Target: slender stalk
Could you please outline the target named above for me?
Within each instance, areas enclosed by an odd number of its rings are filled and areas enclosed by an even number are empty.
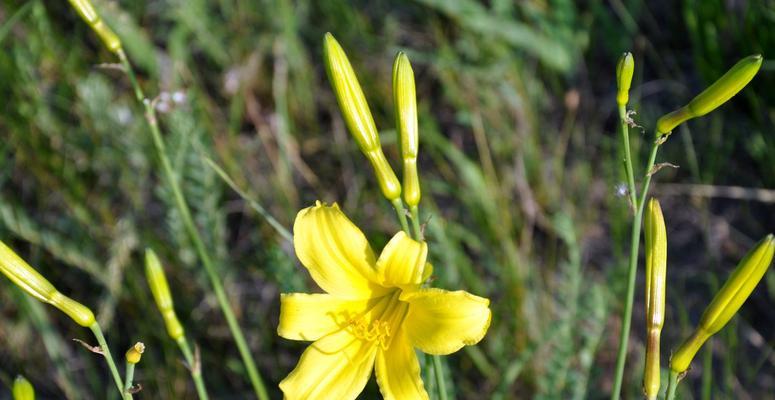
[[[713,340],[708,340],[705,345],[703,361],[702,378],[701,387],[702,387],[700,399],[705,400],[712,400],[712,384],[713,378],[712,374],[713,352]]]
[[[195,359],[185,336],[182,336],[176,341],[189,367],[190,373],[195,385],[198,396],[200,400],[207,400],[209,399],[201,373],[201,367],[198,360]]]
[[[251,355],[246,341],[225,293],[224,287],[195,224],[175,173],[172,168],[160,130],[154,108],[150,100],[146,98],[136,79],[131,64],[123,51],[119,51],[118,55],[133,87],[137,100],[145,107],[145,117],[149,125],[157,155],[161,163],[166,180],[172,191],[175,202],[186,230],[196,250],[211,284],[214,293],[231,332],[256,395],[261,400],[268,400],[268,394]]]
[[[415,238],[418,240],[422,240],[423,238],[422,232],[419,220],[419,211],[417,206],[413,206],[410,210],[413,230],[414,230]]]
[[[409,228],[406,216],[406,211],[404,207],[403,202],[400,197],[391,201],[392,204],[395,210],[402,228],[402,230],[411,236],[411,232]]]
[[[678,373],[674,371],[670,370],[669,375],[669,379],[666,394],[665,400],[675,400],[676,391],[678,383]]]
[[[447,400],[448,398],[446,387],[446,384],[444,379],[442,365],[440,356],[436,355],[432,355],[434,367],[435,375],[439,397],[439,400]]]
[[[133,397],[129,390],[131,389],[133,383],[135,368],[135,364],[127,362],[126,365],[125,374],[124,389],[124,393],[126,397],[131,399]]]
[[[103,355],[107,362],[117,388],[123,400],[130,400],[129,394],[124,392],[124,384],[118,370],[99,324],[96,322],[89,327],[97,340]]]
[[[627,122],[627,115],[626,106],[619,106],[619,114],[621,126],[621,131],[624,150],[624,162],[627,178],[629,197],[632,209],[636,209],[637,205],[637,196],[634,178],[633,166],[629,141],[629,126]]]
[[[627,291],[625,301],[625,306],[622,318],[622,329],[621,329],[613,389],[611,395],[611,400],[619,400],[622,384],[626,359],[630,330],[636,278],[642,218],[651,180],[652,174],[651,170],[654,165],[658,149],[661,143],[655,137],[645,171],[646,171],[639,200],[635,203],[636,209],[631,232],[631,245],[630,250]]]

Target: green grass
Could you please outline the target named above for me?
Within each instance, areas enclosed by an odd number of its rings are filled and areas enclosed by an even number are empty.
[[[772,3],[764,0],[731,5],[724,1],[638,2],[506,1],[324,2],[195,0],[184,2],[94,2],[122,38],[148,96],[182,91],[185,101],[159,113],[169,155],[206,244],[215,261],[272,398],[280,396],[276,384],[292,369],[305,345],[276,336],[280,292],[316,290],[285,238],[263,217],[256,204],[289,230],[297,211],[317,200],[339,203],[379,249],[399,227],[344,127],[322,64],[322,37],[331,30],[351,57],[379,127],[388,159],[399,167],[390,82],[392,57],[399,50],[407,51],[417,75],[421,136],[420,171],[423,194],[422,211],[438,288],[461,288],[491,299],[494,316],[488,336],[475,348],[443,359],[449,392],[461,399],[498,398],[604,398],[610,390],[626,275],[628,222],[626,198],[617,196],[615,187],[624,181],[616,118],[614,66],[621,51],[632,50],[637,63],[631,106],[649,133],[657,116],[684,102],[743,56],[757,52],[775,57]],[[136,398],[187,398],[195,393],[176,346],[167,338],[143,276],[143,248],[153,246],[166,266],[179,314],[189,337],[200,345],[207,386],[214,398],[241,398],[252,393],[235,348],[157,164],[141,110],[124,75],[102,64],[115,61],[65,2],[33,0],[0,4],[0,220],[0,239],[12,244],[63,292],[93,307],[117,355],[139,340],[148,346],[134,378],[144,389]],[[775,227],[772,203],[662,194],[660,183],[706,184],[774,189],[775,63],[767,60],[753,85],[719,112],[687,124],[662,147],[659,158],[682,166],[656,175],[654,193],[661,196],[670,238],[668,307],[662,348],[674,348],[689,332],[718,285],[750,245]],[[24,373],[43,398],[103,398],[114,395],[104,363],[69,339],[91,337],[52,310],[25,300],[6,279],[0,279],[0,399],[6,398],[15,374]],[[713,357],[700,356],[681,390],[686,398],[761,396],[772,393],[775,281],[772,271],[732,325],[713,341]],[[642,279],[639,275],[625,389],[626,398],[639,398],[643,348]],[[218,163],[251,201],[245,201],[204,160]],[[649,135],[632,133],[634,155],[644,159]],[[371,382],[362,398],[377,397],[376,383]]]

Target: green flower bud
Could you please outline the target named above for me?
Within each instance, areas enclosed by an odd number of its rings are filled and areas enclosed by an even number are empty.
[[[617,82],[617,104],[625,107],[629,99],[629,92],[631,85],[634,69],[634,60],[632,54],[629,52],[625,52],[620,58],[617,64],[616,72]]]
[[[392,201],[399,198],[401,194],[401,186],[395,174],[384,156],[375,124],[363,92],[348,58],[339,44],[331,33],[326,33],[324,41],[324,50],[327,73],[346,124],[361,150],[373,166],[382,192],[385,197]]]
[[[92,311],[87,307],[65,296],[56,290],[54,286],[38,272],[1,241],[0,242],[0,272],[9,278],[11,281],[30,295],[43,302],[50,304],[66,314],[81,326],[88,327],[92,325],[95,321]]]
[[[665,222],[659,202],[652,198],[648,204],[644,224],[644,228],[646,263],[646,316],[647,336],[646,355],[643,384],[644,392],[647,398],[653,399],[657,397],[660,387],[660,341],[661,331],[664,325],[665,311],[667,252],[667,240]]]
[[[176,315],[172,298],[167,280],[160,262],[154,251],[150,249],[146,249],[146,270],[146,278],[157,306],[162,315],[168,334],[174,341],[184,336],[184,330]]]
[[[397,128],[400,136],[401,151],[403,162],[403,197],[406,204],[411,207],[418,206],[421,196],[417,166],[419,140],[415,84],[413,71],[407,56],[402,52],[396,56],[393,68],[393,89]]]
[[[20,375],[15,378],[12,390],[13,400],[35,400],[35,393],[34,388],[30,382],[23,376]]]
[[[775,253],[775,238],[771,233],[757,244],[740,262],[735,270],[714,298],[703,314],[699,324],[692,335],[684,342],[673,355],[670,362],[671,370],[681,373],[687,370],[694,356],[708,338],[722,329],[737,312],[767,271]]]
[[[668,134],[678,125],[690,119],[705,115],[717,108],[734,96],[748,84],[760,69],[763,59],[762,55],[752,55],[741,60],[737,63],[726,73],[708,88],[698,95],[687,105],[663,116],[657,121],[657,131],[660,136]]]
[[[90,0],[68,0],[70,4],[87,24],[92,28],[107,48],[112,52],[117,53],[122,48],[122,44],[118,36],[112,31],[110,27],[106,25],[97,12]]]

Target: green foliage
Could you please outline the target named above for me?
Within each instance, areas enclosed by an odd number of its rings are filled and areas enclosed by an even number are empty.
[[[630,96],[635,122],[652,121],[710,83],[735,60],[749,54],[775,55],[771,2],[684,1],[668,5],[630,0],[580,3],[565,0],[535,1],[258,1],[94,1],[104,18],[122,39],[149,97],[155,96],[169,155],[273,397],[280,395],[275,385],[292,369],[303,346],[275,336],[279,293],[314,288],[288,243],[262,215],[257,205],[289,230],[297,211],[318,199],[337,203],[378,243],[399,228],[354,142],[348,137],[323,69],[321,39],[330,30],[347,50],[373,112],[388,159],[398,171],[400,156],[394,127],[390,63],[398,50],[407,52],[416,75],[420,132],[419,170],[423,196],[420,206],[438,287],[464,289],[491,298],[494,317],[489,334],[478,347],[444,359],[447,387],[459,398],[599,398],[609,392],[625,273],[629,205],[614,190],[624,179],[615,120],[615,62],[622,51],[630,51],[649,68],[636,68]],[[190,338],[200,345],[207,384],[214,398],[248,395],[250,389],[233,376],[243,373],[223,320],[196,261],[196,255],[160,174],[143,117],[124,75],[106,63],[116,62],[65,3],[34,0],[0,4],[0,207],[0,235],[69,295],[94,304],[115,352],[141,340],[148,346],[134,378],[151,398],[188,398],[195,394],[175,344],[169,342],[142,273],[142,248],[152,246],[164,261],[179,315]],[[685,196],[692,188],[681,184],[678,198],[664,193],[665,212],[685,233],[671,236],[666,350],[687,334],[713,291],[705,282],[774,226],[771,203]],[[775,117],[772,64],[765,60],[759,81],[717,115],[694,121],[674,132],[661,157],[682,167],[660,171],[660,181],[774,188]],[[41,398],[103,398],[109,378],[100,360],[69,340],[88,335],[20,295],[0,279],[0,399],[18,372],[30,378]],[[711,373],[698,364],[692,373],[724,378],[710,381],[714,393],[757,398],[770,393],[773,313],[775,279],[770,271],[766,288],[715,343]],[[634,361],[625,380],[626,399],[639,395],[641,375]],[[203,159],[215,160],[249,200],[234,192]],[[631,351],[642,352],[641,322],[636,317]],[[681,389],[700,394],[700,378]],[[363,398],[377,397],[376,385],[368,386]],[[632,148],[642,159],[648,145]]]

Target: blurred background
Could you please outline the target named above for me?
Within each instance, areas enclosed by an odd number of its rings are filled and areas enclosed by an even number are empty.
[[[656,118],[687,101],[743,56],[761,52],[767,60],[751,85],[720,110],[680,127],[662,148],[658,161],[676,164],[657,173],[652,193],[660,198],[667,222],[669,243],[667,320],[663,332],[663,358],[689,334],[704,308],[746,250],[775,227],[775,60],[775,0],[587,1],[553,0],[359,1],[263,0],[93,1],[122,38],[148,96],[160,96],[157,105],[170,156],[222,277],[272,398],[281,398],[276,385],[293,368],[306,344],[276,336],[280,292],[319,290],[293,256],[292,247],[202,160],[207,156],[221,165],[248,197],[262,205],[281,223],[290,228],[297,211],[318,199],[339,204],[379,250],[399,227],[341,118],[322,64],[322,35],[330,30],[348,53],[372,108],[388,158],[399,168],[390,81],[393,56],[401,49],[411,58],[417,78],[421,134],[420,171],[435,287],[467,290],[491,298],[494,315],[489,334],[479,345],[445,358],[448,384],[459,399],[606,399],[611,388],[625,287],[629,223],[615,101],[615,64],[622,51],[632,51],[636,64],[630,107],[640,128],[630,131],[640,177]],[[205,380],[214,399],[242,399],[252,394],[222,315],[160,175],[145,122],[124,75],[104,63],[116,62],[66,2],[49,0],[1,1],[0,7],[0,236],[63,291],[95,309],[116,355],[141,340],[148,348],[136,373],[141,399],[183,399],[196,395],[176,345],[168,339],[143,275],[143,250],[147,245],[159,253],[170,279],[178,313],[190,336],[201,348]],[[53,309],[30,299],[4,278],[0,280],[0,399],[8,399],[13,376],[22,373],[34,383],[40,398],[100,399],[115,396],[103,361],[70,339],[92,341],[89,333]],[[700,352],[678,394],[685,399],[763,399],[775,392],[775,273],[771,270],[736,318]],[[644,346],[643,277],[641,260],[624,397],[640,398]],[[372,379],[361,398],[376,398],[379,392]]]

